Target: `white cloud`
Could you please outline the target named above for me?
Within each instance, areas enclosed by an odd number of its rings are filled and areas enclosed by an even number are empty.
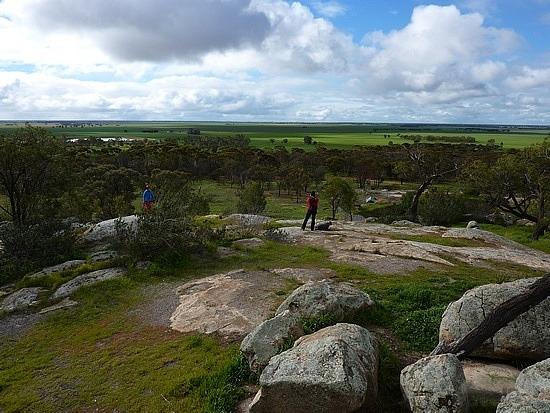
[[[125,0],[109,3],[105,0],[2,0],[0,7],[0,27],[0,46],[0,118],[188,119],[373,121],[450,122],[454,121],[539,123],[550,120],[550,69],[527,65],[518,69],[510,55],[521,40],[513,31],[489,26],[480,13],[464,13],[454,6],[420,6],[415,9],[408,24],[394,31],[368,33],[360,44],[329,21],[298,1],[272,0],[142,0],[138,3]],[[222,4],[223,18],[214,13],[215,24],[204,24],[206,8]],[[51,10],[42,9],[46,3],[57,5]],[[189,18],[194,22],[184,28]]]
[[[315,10],[321,15],[330,18],[336,17],[342,15],[346,13],[346,7],[342,4],[336,1],[315,1],[312,3]]]
[[[490,57],[513,49],[519,42],[518,36],[509,30],[486,27],[482,16],[476,13],[463,14],[454,6],[418,6],[414,11],[410,23],[402,29],[385,34],[379,32],[371,34],[364,39],[377,50],[366,67],[366,78],[365,85],[368,90],[383,92],[398,91],[437,95],[436,100],[443,99],[446,95],[451,102],[464,90],[464,98],[478,95],[471,90],[478,90],[482,95],[487,89],[485,83],[493,80],[505,71],[506,65],[502,62],[490,60]]]

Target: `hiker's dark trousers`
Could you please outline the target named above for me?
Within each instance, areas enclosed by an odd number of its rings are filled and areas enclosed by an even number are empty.
[[[311,230],[313,231],[315,228],[315,219],[317,212],[317,210],[315,209],[308,209],[302,226],[302,230],[305,230],[307,223],[311,216]]]

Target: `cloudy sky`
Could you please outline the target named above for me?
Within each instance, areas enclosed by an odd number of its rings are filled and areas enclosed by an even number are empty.
[[[0,0],[0,119],[107,119],[148,120],[292,121],[425,122],[550,124],[550,0],[465,0],[424,2],[415,0],[177,0]]]

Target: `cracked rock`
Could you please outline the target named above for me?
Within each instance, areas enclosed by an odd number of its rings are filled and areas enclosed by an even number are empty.
[[[550,306],[550,297],[527,312],[521,315],[496,333],[493,338],[486,341],[472,354],[476,356],[499,360],[524,360],[539,361],[550,357]],[[448,344],[463,337],[476,327],[499,305],[513,297],[524,292],[538,278],[532,278],[501,284],[491,284],[478,287],[468,291],[458,300],[450,304],[443,315],[440,327],[439,340]]]

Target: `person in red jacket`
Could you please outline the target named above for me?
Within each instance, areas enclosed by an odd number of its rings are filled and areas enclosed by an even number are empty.
[[[314,231],[315,227],[315,218],[317,213],[319,202],[319,198],[313,190],[311,194],[307,194],[306,202],[307,210],[305,218],[302,226],[302,230],[305,230],[308,221],[311,216],[311,230]]]

